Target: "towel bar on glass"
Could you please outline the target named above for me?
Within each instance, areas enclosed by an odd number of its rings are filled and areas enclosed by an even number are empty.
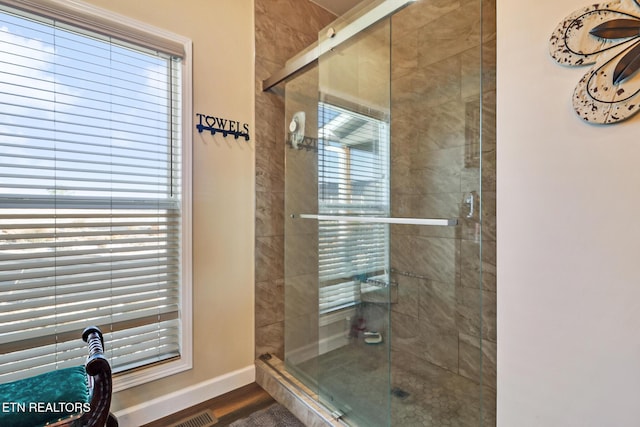
[[[290,218],[313,219],[320,221],[332,221],[355,222],[390,224],[419,225],[444,226],[454,226],[458,224],[457,218],[449,219],[410,218],[399,218],[377,217],[353,216],[329,215],[303,214],[292,214]]]

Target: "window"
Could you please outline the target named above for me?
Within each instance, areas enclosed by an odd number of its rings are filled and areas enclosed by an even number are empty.
[[[111,32],[108,19],[94,11],[78,18],[79,26],[34,12],[0,6],[0,349],[0,381],[9,381],[53,369],[83,363],[87,352],[78,336],[84,327],[98,324],[105,334],[107,352],[115,374],[166,361],[157,371],[174,372],[190,367],[190,182],[190,149],[183,130],[186,50],[182,41],[176,41],[174,51],[159,50],[152,34],[143,45],[139,28],[126,41],[109,33],[127,34],[121,20],[116,21]],[[131,385],[160,374],[137,374]],[[104,29],[99,33],[88,31],[87,27]]]
[[[322,102],[319,106],[319,142],[318,147],[319,211],[319,215],[333,215],[375,217],[389,217],[389,147],[388,128],[384,120],[364,115]],[[319,221],[319,246],[320,314],[326,313],[350,306],[360,301],[361,293],[375,289],[388,282],[388,258],[389,226],[385,224],[361,222],[333,221]]]

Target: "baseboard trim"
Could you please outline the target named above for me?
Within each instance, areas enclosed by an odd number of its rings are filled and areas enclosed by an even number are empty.
[[[129,427],[140,426],[165,417],[244,386],[255,382],[255,364],[211,379],[159,397],[144,403],[120,410],[115,413],[121,427]]]

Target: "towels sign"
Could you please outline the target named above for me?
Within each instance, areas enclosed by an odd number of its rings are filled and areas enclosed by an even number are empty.
[[[196,127],[199,133],[201,133],[206,130],[211,132],[211,135],[215,135],[218,131],[220,133],[225,137],[230,135],[234,136],[234,139],[243,138],[248,142],[250,138],[249,131],[249,125],[246,123],[242,123],[237,121],[196,113],[198,120]]]

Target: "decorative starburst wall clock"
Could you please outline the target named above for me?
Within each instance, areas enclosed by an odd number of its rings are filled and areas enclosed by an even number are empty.
[[[640,0],[619,0],[610,2],[595,4],[572,13],[561,22],[554,31],[550,39],[550,54],[560,65],[573,66],[592,65],[591,69],[579,81],[573,93],[573,106],[577,114],[584,120],[591,123],[612,124],[628,119],[640,110],[640,21]]]

